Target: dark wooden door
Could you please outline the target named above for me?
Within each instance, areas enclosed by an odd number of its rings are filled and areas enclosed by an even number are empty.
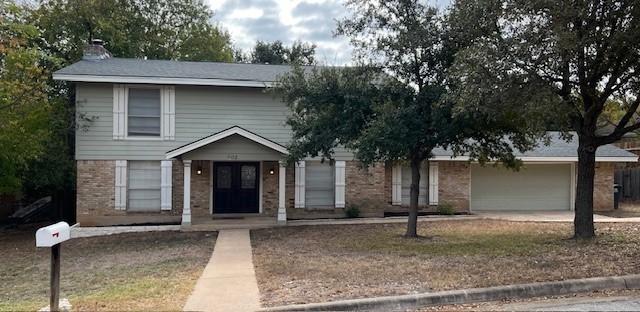
[[[214,167],[214,205],[213,209],[214,213],[259,213],[258,196],[258,189],[259,167],[259,163],[216,163]]]

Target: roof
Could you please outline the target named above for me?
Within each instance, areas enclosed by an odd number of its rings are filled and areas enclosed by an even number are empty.
[[[292,66],[286,65],[252,64],[211,62],[196,62],[161,60],[128,59],[124,58],[107,58],[100,60],[82,60],[59,70],[53,73],[53,79],[58,80],[81,82],[137,83],[189,85],[236,86],[249,87],[263,87],[270,86],[278,76],[292,70]]]
[[[218,141],[233,135],[239,135],[254,142],[286,155],[288,152],[285,147],[277,143],[256,134],[238,126],[234,126],[198,140],[170,151],[166,153],[166,158],[169,159],[174,158],[207,145]]]
[[[517,157],[525,161],[533,162],[537,161],[544,162],[559,162],[570,161],[574,162],[578,160],[577,152],[578,144],[577,134],[573,133],[573,137],[571,141],[567,141],[561,138],[559,132],[549,132],[551,140],[549,146],[540,141],[537,148],[520,154],[517,150],[513,152]],[[601,162],[634,162],[638,161],[638,156],[628,151],[624,150],[609,144],[598,147],[596,151],[596,161]],[[453,151],[441,148],[434,149],[435,160],[468,160],[468,156],[460,156],[453,158]]]

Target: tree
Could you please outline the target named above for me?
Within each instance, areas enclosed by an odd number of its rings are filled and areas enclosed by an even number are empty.
[[[249,57],[241,57],[238,61],[248,60],[251,63],[276,64],[287,64],[310,65],[315,64],[315,53],[316,45],[302,42],[300,41],[295,41],[290,47],[283,45],[282,41],[278,40],[270,43],[258,40],[255,45]]]
[[[455,2],[453,10],[475,25],[466,22],[468,28],[485,28],[490,30],[476,37],[473,45],[459,55],[457,76],[474,79],[467,79],[460,96],[461,101],[470,100],[472,96],[479,102],[489,103],[498,96],[506,97],[501,100],[507,103],[518,102],[524,115],[533,110],[549,109],[539,103],[553,103],[557,108],[550,116],[561,130],[570,129],[578,133],[578,170],[575,209],[574,233],[576,238],[590,238],[595,236],[593,217],[593,198],[596,150],[600,146],[618,141],[625,133],[640,129],[640,121],[636,116],[640,102],[638,93],[640,83],[640,2],[632,0],[607,1],[603,0],[549,1],[545,0],[462,0]],[[610,122],[615,125],[613,132],[606,134],[597,134],[600,122],[610,109],[611,103],[620,103],[623,114],[611,114],[614,118]],[[500,110],[500,105],[478,105],[477,109]],[[508,90],[517,87],[519,92],[489,92],[488,90]]]
[[[1,1],[4,12],[0,17],[0,194],[13,194],[20,193],[24,179],[23,174],[29,163],[43,156],[50,136],[47,126],[47,118],[51,108],[51,104],[48,94],[48,78],[50,74],[50,67],[46,65],[57,61],[49,57],[34,44],[37,37],[37,29],[32,25],[26,24],[24,11],[13,3],[9,1]]]
[[[356,49],[357,62],[367,62],[367,66],[350,68],[317,68],[309,71],[299,68],[279,79],[273,90],[293,112],[286,120],[293,130],[293,139],[288,146],[290,162],[309,156],[332,160],[333,150],[340,145],[354,151],[355,157],[364,168],[373,165],[378,161],[410,163],[411,168],[410,205],[406,237],[417,237],[417,222],[420,169],[433,155],[432,151],[437,146],[450,147],[458,152],[465,151],[482,161],[497,159],[512,167],[519,165],[512,152],[513,148],[525,149],[531,147],[531,136],[520,130],[527,125],[522,118],[499,112],[492,116],[456,112],[454,102],[447,98],[448,86],[444,78],[453,58],[456,44],[447,41],[450,35],[436,9],[415,1],[402,0],[386,1],[351,0],[346,2],[354,18],[340,20],[336,34],[349,36]],[[503,135],[511,138],[511,144],[503,139]]]
[[[71,192],[75,186],[74,138],[76,126],[75,106],[76,102],[73,88],[65,83],[51,81],[50,73],[63,66],[81,59],[84,44],[95,38],[103,39],[107,48],[119,57],[208,61],[233,61],[233,52],[228,33],[209,21],[214,14],[202,0],[171,1],[167,0],[142,1],[138,0],[119,0],[109,1],[87,0],[48,0],[33,6],[19,6],[10,0],[0,0],[0,193],[16,193],[21,192],[29,197]]]
[[[233,62],[233,50],[229,34],[217,25],[210,23],[214,12],[201,0],[170,1],[166,0],[143,1],[139,0],[117,0],[111,1],[89,0],[50,0],[42,3],[32,14],[33,22],[41,29],[42,45],[54,54],[64,57],[69,63],[81,59],[83,45],[96,38],[103,39],[106,48],[118,57],[181,60],[214,61]]]

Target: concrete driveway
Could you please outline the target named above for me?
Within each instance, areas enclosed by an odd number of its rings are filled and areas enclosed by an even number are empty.
[[[547,222],[574,222],[575,213],[572,211],[531,211],[527,212],[511,211],[483,211],[481,212],[473,212],[474,215],[480,218],[511,221],[524,221]],[[640,218],[615,218],[602,215],[594,214],[594,222],[640,222]]]

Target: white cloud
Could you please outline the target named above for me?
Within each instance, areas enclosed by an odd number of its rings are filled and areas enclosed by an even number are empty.
[[[316,57],[319,61],[333,65],[340,65],[349,63],[351,56],[351,49],[346,38],[333,38],[332,34],[336,26],[336,19],[344,17],[347,13],[340,0],[209,0],[210,5],[215,14],[214,21],[219,23],[230,32],[234,45],[248,52],[252,48],[257,40],[270,42],[279,40],[288,45],[298,40],[317,44]]]
[[[219,23],[229,31],[235,46],[247,52],[252,48],[257,40],[269,42],[279,40],[288,45],[298,40],[317,44],[316,59],[324,63],[332,65],[342,65],[350,63],[352,50],[349,44],[349,39],[343,37],[333,38],[333,32],[336,27],[336,20],[346,17],[348,13],[343,5],[343,0],[208,0],[210,5],[214,12],[214,21]],[[452,0],[426,0],[431,4],[442,8],[449,5]]]

